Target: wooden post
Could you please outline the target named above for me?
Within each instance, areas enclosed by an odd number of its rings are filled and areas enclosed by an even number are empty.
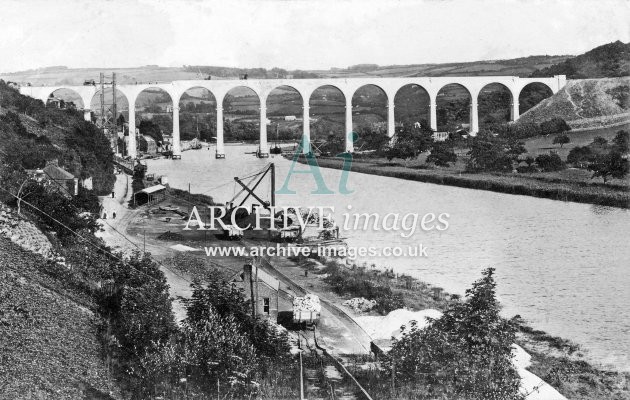
[[[247,266],[249,270],[250,291],[251,302],[252,306],[252,318],[255,319],[256,317],[256,307],[254,293],[252,268],[254,267],[252,265],[248,265],[250,266]]]
[[[259,291],[258,274],[258,270],[260,262],[261,261],[257,258],[256,257],[254,264],[255,269],[256,267],[255,274],[255,281],[256,289],[255,288],[256,303],[255,301],[256,307],[259,303]]]
[[[300,347],[299,357],[300,363],[300,400],[304,400],[304,391],[303,372],[303,363],[301,347],[301,341],[299,341]]]
[[[271,177],[270,175],[271,183],[271,206],[274,207],[275,205],[275,167],[274,163],[271,163],[270,170],[271,168]],[[272,218],[274,217],[272,214]]]

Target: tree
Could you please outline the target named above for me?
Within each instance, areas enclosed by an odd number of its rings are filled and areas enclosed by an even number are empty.
[[[549,154],[542,154],[536,157],[536,162],[541,169],[546,172],[558,171],[566,168],[565,164],[556,152],[552,152]]]
[[[150,120],[144,120],[144,119],[140,121],[138,128],[141,135],[146,135],[153,138],[157,144],[163,142],[162,130],[158,124]]]
[[[471,289],[467,289],[465,301],[452,304],[445,311],[441,318],[430,321],[430,325],[421,331],[413,320],[409,327],[403,326],[401,339],[395,340],[390,354],[392,369],[396,379],[413,382],[430,390],[434,394],[433,398],[458,398],[492,400],[523,399],[519,392],[520,378],[512,362],[512,345],[515,340],[519,317],[508,320],[500,317],[500,306],[496,298],[496,284],[494,280],[494,268],[488,268],[482,272],[482,278],[474,283]]]
[[[540,125],[540,133],[544,135],[563,133],[571,130],[567,123],[561,118],[556,117],[549,120],[543,121]]]
[[[452,146],[444,142],[434,142],[432,146],[430,155],[427,157],[426,162],[429,163],[433,163],[437,166],[442,166],[446,167],[449,166],[449,163],[455,163],[457,159],[457,156],[454,151]]]
[[[369,128],[361,128],[358,133],[358,138],[355,144],[355,150],[380,150],[384,148],[389,142],[389,138],[384,130],[376,127]]]
[[[416,157],[421,153],[430,149],[433,143],[433,132],[428,128],[422,126],[409,123],[404,123],[402,126],[398,127],[390,145],[385,148],[382,153],[389,160],[396,158],[408,160]]]
[[[629,169],[629,160],[623,158],[620,152],[616,151],[611,151],[610,153],[596,156],[593,162],[589,164],[588,169],[593,172],[591,179],[601,176],[605,184],[609,178],[623,179],[628,173]]]
[[[564,144],[570,143],[570,139],[568,135],[564,134],[563,134],[556,136],[553,141],[553,144],[560,144],[561,148],[562,148]]]
[[[567,157],[567,162],[574,165],[578,165],[582,163],[587,162],[593,160],[594,154],[590,147],[586,146],[576,146],[570,151]]]
[[[508,147],[503,139],[493,137],[492,133],[481,131],[471,142],[471,147],[468,153],[469,158],[467,168],[470,171],[512,171],[513,155],[508,152]]]
[[[598,136],[593,139],[592,144],[593,146],[602,147],[606,146],[608,143],[607,139],[604,138],[600,136]]]
[[[623,153],[627,153],[629,151],[630,145],[629,147],[630,137],[630,132],[623,130],[619,130],[613,140],[613,145],[617,148],[619,152]]]
[[[116,120],[116,125],[121,128],[123,127],[126,122],[126,121],[123,114],[121,113]]]

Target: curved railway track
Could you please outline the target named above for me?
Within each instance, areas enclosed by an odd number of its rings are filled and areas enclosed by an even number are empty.
[[[317,332],[315,328],[313,331],[299,331],[299,344],[303,354],[302,361],[302,366],[304,387],[303,391],[305,400],[373,400],[351,374],[339,361],[324,348],[319,345],[317,339]]]

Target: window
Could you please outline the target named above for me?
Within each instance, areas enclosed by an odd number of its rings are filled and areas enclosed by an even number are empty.
[[[263,312],[267,314],[269,314],[270,310],[270,298],[265,297],[264,299],[263,297]]]

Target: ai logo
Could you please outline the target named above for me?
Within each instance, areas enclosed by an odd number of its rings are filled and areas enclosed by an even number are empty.
[[[301,155],[304,149],[311,149],[310,144],[307,138],[303,137],[293,158],[292,163],[283,185],[280,189],[276,191],[276,194],[296,194],[296,192],[288,188],[292,174],[308,174],[312,175],[317,188],[310,193],[314,194],[335,194],[335,192],[329,189],[325,182],[316,159],[310,150],[304,155],[307,161],[308,169],[296,170],[296,166]],[[336,157],[344,159],[342,171],[339,181],[338,192],[345,195],[352,193],[354,191],[347,188],[348,178],[352,162],[352,154],[347,152],[336,155]],[[350,132],[348,138],[350,141],[355,142],[358,137],[355,132]]]

